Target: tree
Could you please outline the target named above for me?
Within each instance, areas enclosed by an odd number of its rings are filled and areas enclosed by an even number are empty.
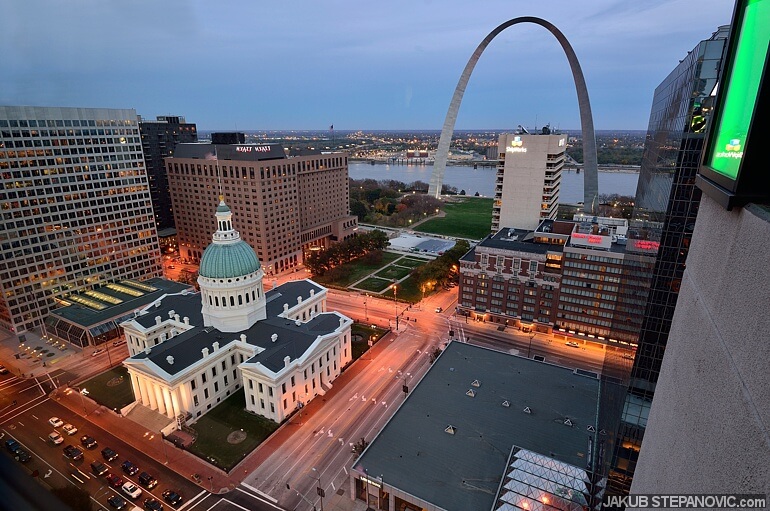
[[[463,188],[459,193],[459,195],[463,195],[462,196],[466,195],[466,192]]]
[[[438,347],[434,347],[430,352],[430,354],[429,359],[431,364],[435,361],[442,352],[442,350]]]
[[[351,198],[349,208],[350,206],[350,214],[357,216],[359,221],[363,221],[366,216],[368,212],[367,208],[365,203],[359,200]]]
[[[357,455],[360,455],[366,448],[369,444],[370,443],[366,441],[364,437],[361,437],[360,440],[354,443],[351,452]]]

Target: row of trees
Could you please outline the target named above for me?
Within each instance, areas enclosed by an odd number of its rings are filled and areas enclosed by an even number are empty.
[[[443,286],[454,279],[459,269],[459,259],[471,248],[467,240],[458,240],[454,247],[435,259],[422,266],[417,268],[412,271],[411,275],[422,289],[428,292],[433,290],[438,286]]]
[[[365,179],[363,180],[350,180],[350,211],[362,222],[373,223],[379,225],[397,227],[408,227],[410,219],[413,223],[424,218],[429,214],[435,214],[443,203],[426,195],[429,184],[418,180],[409,184],[394,180],[383,180]],[[443,194],[457,194],[457,188],[445,185],[441,188]]]
[[[321,276],[331,269],[342,264],[356,259],[369,253],[380,252],[389,245],[387,236],[383,231],[377,230],[359,234],[335,244],[326,249],[312,252],[305,260],[305,266],[315,275]]]

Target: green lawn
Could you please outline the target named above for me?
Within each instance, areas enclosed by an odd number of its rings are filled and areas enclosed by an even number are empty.
[[[245,392],[241,389],[201,417],[191,428],[197,432],[197,440],[187,449],[204,459],[227,471],[231,469],[278,428],[278,424],[263,417],[249,413],[245,409]],[[246,432],[246,439],[234,445],[228,442],[228,434],[239,430]]]
[[[87,388],[89,397],[100,404],[114,410],[119,410],[134,401],[134,396],[127,369],[122,366],[118,366],[102,373],[80,384],[80,389]]]
[[[344,288],[370,274],[398,259],[402,255],[390,252],[383,252],[381,262],[374,264],[367,264],[361,260],[353,261],[342,265],[328,272],[322,276],[313,276],[312,279],[322,285],[335,285]]]
[[[457,202],[448,202],[444,205],[445,217],[431,219],[414,228],[414,231],[473,239],[481,239],[488,235],[491,230],[493,198],[464,198]]]
[[[392,284],[392,280],[388,280],[375,277],[371,277],[357,284],[356,287],[358,289],[366,290],[378,293],[383,290],[387,287]]]
[[[382,270],[375,274],[378,277],[391,280],[396,279],[400,279],[408,275],[412,270],[412,268],[405,268],[400,266],[394,265],[390,265]]]
[[[424,265],[430,261],[423,259],[418,259],[409,257],[405,257],[395,262],[397,263],[393,263],[398,266],[407,267],[411,269]]]

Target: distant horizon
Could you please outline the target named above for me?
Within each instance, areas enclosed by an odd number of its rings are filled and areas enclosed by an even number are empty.
[[[343,133],[347,134],[351,133],[364,132],[374,133],[379,132],[410,132],[433,133],[440,134],[441,129],[421,129],[417,128],[411,129],[407,128],[399,129],[388,129],[368,128],[331,130],[327,129],[222,129],[201,128],[197,126],[198,133],[226,132],[258,133],[256,132],[283,133],[295,132],[306,133]],[[474,128],[470,129],[456,128],[453,133],[480,132],[489,132],[512,131],[518,128]],[[596,129],[594,133],[639,132],[646,133],[647,129]],[[582,129],[553,129],[557,133],[563,133],[582,132]]]

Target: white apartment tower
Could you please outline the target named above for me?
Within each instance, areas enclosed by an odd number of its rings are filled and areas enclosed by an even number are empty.
[[[128,279],[142,279],[161,276],[159,247],[136,113],[133,109],[109,109],[9,106],[0,106],[0,327],[18,334],[39,326],[51,308],[66,305],[68,296],[110,282]]]
[[[502,134],[499,139],[498,150],[499,154],[496,179],[495,198],[493,209],[492,232],[496,232],[502,227],[508,226],[522,229],[535,230],[543,219],[556,219],[560,181],[566,153],[566,135],[540,134],[523,134]]]

